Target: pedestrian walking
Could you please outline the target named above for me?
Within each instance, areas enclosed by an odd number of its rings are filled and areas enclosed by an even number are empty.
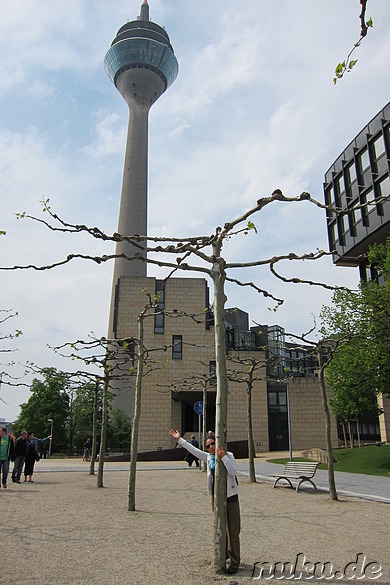
[[[89,438],[84,442],[83,447],[83,461],[90,461],[91,455],[91,448],[92,446],[91,441]]]
[[[28,435],[27,431],[22,431],[20,437],[15,441],[14,450],[14,464],[12,474],[12,483],[21,483],[20,479],[25,461],[27,445],[27,439]]]
[[[29,430],[27,440],[26,453],[24,469],[24,482],[26,482],[29,476],[28,482],[33,482],[32,476],[33,476],[35,462],[40,460],[38,449],[38,445],[52,438],[53,435],[49,435],[48,437],[41,439],[35,437],[33,432]]]
[[[4,427],[1,428],[0,445],[0,469],[1,483],[4,489],[8,488],[7,487],[7,481],[9,470],[9,462],[14,459],[14,444],[13,435],[7,433],[7,429]]]
[[[195,462],[197,468],[198,466],[199,468],[199,459],[191,453],[188,450],[185,457],[185,459],[187,462],[189,467],[192,467],[192,463]],[[192,434],[190,440],[191,446],[192,444],[195,448],[199,449],[199,443],[196,439],[196,438],[194,434]]]

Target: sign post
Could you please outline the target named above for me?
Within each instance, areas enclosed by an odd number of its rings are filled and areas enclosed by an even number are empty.
[[[201,448],[202,443],[201,440],[201,418],[203,414],[203,401],[197,401],[194,406],[194,410],[197,415],[198,413],[198,437],[199,447]],[[202,470],[202,465],[200,461],[199,464],[199,469]]]

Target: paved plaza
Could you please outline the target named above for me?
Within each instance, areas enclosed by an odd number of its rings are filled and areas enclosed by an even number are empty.
[[[308,489],[298,493],[286,488],[272,489],[272,482],[260,480],[255,484],[250,484],[246,476],[240,475],[240,498],[242,518],[241,546],[242,550],[241,568],[236,576],[216,575],[211,567],[213,534],[213,521],[204,473],[181,462],[161,464],[143,463],[138,464],[136,512],[127,512],[128,464],[106,464],[103,489],[96,488],[96,477],[88,474],[89,464],[78,460],[56,461],[41,461],[36,465],[35,482],[17,485],[9,481],[8,489],[0,491],[0,514],[2,529],[0,544],[0,583],[15,585],[28,583],[32,585],[208,585],[214,583],[238,584],[283,582],[280,563],[295,565],[296,582],[304,563],[331,563],[334,567],[326,569],[340,575],[348,567],[344,580],[323,579],[309,582],[336,583],[348,582],[390,584],[389,559],[389,533],[390,507],[386,503],[342,495],[339,502],[331,502],[327,493]],[[361,575],[364,566],[366,578],[357,580]],[[355,573],[355,580],[345,578]]]

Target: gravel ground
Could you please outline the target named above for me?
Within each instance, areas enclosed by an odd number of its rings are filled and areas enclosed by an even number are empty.
[[[79,465],[80,471],[43,473],[46,462],[42,461],[38,465],[34,483],[14,484],[9,479],[8,490],[0,489],[0,583],[12,585],[24,584],[35,585],[209,585],[213,583],[239,584],[284,582],[275,578],[259,578],[260,562],[272,573],[276,562],[295,562],[297,558],[312,562],[331,562],[338,571],[358,559],[358,565],[375,561],[378,565],[367,567],[368,575],[376,579],[356,579],[352,582],[390,584],[389,555],[389,505],[352,498],[343,498],[338,502],[330,502],[328,494],[302,490],[299,494],[286,488],[273,489],[270,483],[250,484],[246,477],[240,477],[240,498],[242,518],[241,546],[242,555],[240,572],[233,576],[215,574],[212,568],[213,517],[207,492],[205,474],[194,468],[167,469],[155,470],[141,464],[137,473],[137,512],[127,512],[128,471],[105,471],[103,490],[96,487],[96,476],[88,476],[88,464]],[[350,582],[346,577],[338,580],[328,579],[314,580],[319,583]],[[380,568],[381,576],[369,572]],[[274,573],[281,577],[280,567]]]

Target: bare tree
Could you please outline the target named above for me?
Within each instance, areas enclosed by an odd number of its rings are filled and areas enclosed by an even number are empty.
[[[92,434],[92,440],[91,453],[89,474],[94,476],[95,470],[95,457],[97,446],[97,439],[98,417],[98,409],[99,393],[100,381],[99,376],[95,376],[94,393],[93,411]]]
[[[89,341],[81,340],[70,343],[65,343],[52,349],[61,356],[80,361],[87,367],[91,367],[93,371],[78,370],[71,376],[82,376],[90,380],[95,379],[95,396],[96,412],[94,406],[94,418],[93,427],[95,431],[93,438],[92,454],[89,474],[94,475],[94,462],[97,442],[96,435],[97,420],[96,416],[97,406],[97,395],[100,382],[103,388],[102,399],[102,419],[99,456],[97,479],[97,487],[104,487],[103,480],[104,463],[106,446],[106,436],[108,419],[109,399],[110,390],[115,392],[114,381],[119,380],[129,384],[132,374],[132,358],[129,353],[123,350],[132,340],[128,338],[111,340],[104,337],[97,338],[92,333]],[[102,369],[103,374],[99,374],[96,370]]]
[[[344,344],[350,341],[352,335],[339,336],[338,338],[334,337],[324,337],[320,339],[313,339],[309,337],[317,329],[315,324],[311,331],[302,335],[286,334],[290,338],[303,343],[295,348],[309,353],[313,353],[317,356],[319,371],[319,384],[324,414],[324,426],[328,465],[328,478],[330,499],[334,501],[338,501],[334,471],[334,458],[331,437],[331,419],[327,393],[325,372],[327,367],[333,358]]]
[[[140,251],[129,257],[125,253],[100,256],[95,256],[84,254],[69,254],[66,259],[43,266],[37,266],[32,264],[0,268],[2,270],[13,270],[24,269],[45,270],[64,265],[76,259],[87,259],[100,264],[118,257],[124,258],[129,261],[144,261],[150,264],[170,269],[170,275],[177,271],[189,271],[206,274],[212,279],[214,291],[214,299],[213,303],[217,386],[216,409],[216,423],[215,427],[217,446],[226,450],[227,436],[227,421],[228,387],[226,360],[225,327],[225,315],[224,310],[226,298],[225,289],[226,282],[233,282],[240,286],[248,287],[273,300],[279,305],[283,303],[283,299],[277,298],[253,282],[242,282],[229,274],[236,269],[267,266],[273,275],[284,282],[301,283],[322,287],[332,290],[336,288],[325,283],[299,278],[285,278],[276,267],[284,261],[313,261],[335,253],[321,250],[303,254],[290,253],[247,262],[228,262],[224,257],[222,251],[224,243],[231,237],[257,230],[251,218],[269,205],[275,203],[291,204],[305,202],[339,215],[343,215],[349,212],[326,205],[314,199],[306,191],[295,197],[286,197],[280,189],[276,189],[271,196],[260,198],[255,206],[232,221],[225,223],[223,227],[217,227],[211,235],[186,238],[169,238],[140,235],[129,236],[116,233],[110,236],[98,228],[67,223],[51,210],[48,200],[43,202],[47,220],[23,215],[41,223],[54,232],[75,233],[87,233],[93,237],[105,241],[130,243]],[[226,539],[226,471],[221,461],[217,458],[215,476],[214,566],[217,572],[224,571],[225,567]],[[369,201],[367,205],[375,205],[379,201]],[[359,209],[364,205],[358,205],[353,209]],[[174,260],[165,259],[173,256]]]
[[[237,369],[228,369],[228,379],[233,382],[246,385],[247,401],[247,422],[248,444],[249,470],[249,478],[250,482],[256,482],[255,463],[255,449],[253,435],[252,398],[254,382],[266,380],[266,374],[265,370],[267,366],[267,362],[265,357],[246,356],[246,357],[241,356],[236,352],[228,356],[228,361],[234,364],[243,366],[243,368]],[[264,373],[259,375],[259,369]]]
[[[13,312],[12,309],[7,310],[3,309],[0,312],[0,326],[1,326],[10,319],[14,318],[18,316],[18,312]],[[0,342],[10,341],[22,335],[22,332],[19,330],[15,330],[14,333],[0,333]],[[14,352],[16,350],[8,347],[0,347],[0,353],[2,354]],[[1,387],[3,380],[3,376],[7,373],[4,371],[0,371],[0,390],[1,392]],[[2,367],[13,365],[9,363],[10,364],[0,364]],[[5,402],[0,395],[0,401],[4,403]],[[5,234],[5,232],[0,232],[0,234]]]
[[[136,468],[138,447],[139,424],[141,413],[141,397],[145,363],[148,364],[149,373],[156,365],[150,365],[150,355],[153,352],[167,351],[167,349],[173,347],[174,343],[150,349],[145,348],[144,343],[144,323],[147,318],[155,318],[155,315],[163,312],[164,316],[172,318],[188,317],[196,322],[200,323],[199,316],[190,315],[185,312],[176,310],[172,311],[168,311],[164,309],[159,309],[159,295],[153,297],[147,293],[148,301],[144,308],[139,315],[137,321],[137,337],[135,338],[137,349],[136,355],[137,363],[135,392],[131,444],[130,465],[128,499],[128,511],[135,511],[135,499],[136,493],[135,489],[136,481]]]

